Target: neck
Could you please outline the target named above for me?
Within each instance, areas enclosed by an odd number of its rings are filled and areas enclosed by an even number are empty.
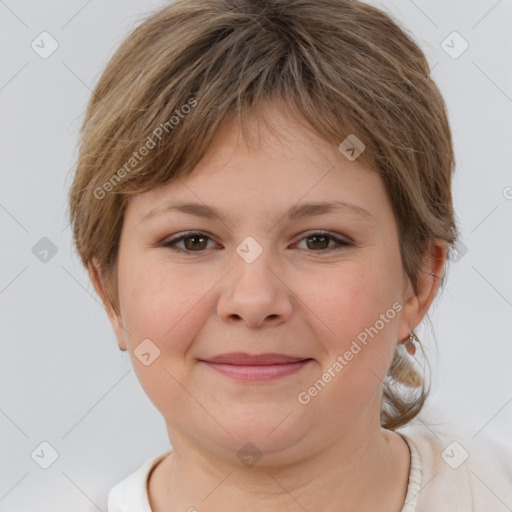
[[[264,464],[264,457],[251,468],[244,467],[238,459],[220,457],[180,436],[173,438],[173,452],[157,466],[149,481],[149,496],[153,512],[161,512],[171,510],[206,510],[210,512],[229,512],[243,509],[248,512],[264,510],[286,512],[299,509],[344,512],[371,510],[375,512],[401,510],[405,500],[410,464],[409,450],[404,440],[397,434],[379,427],[371,433],[360,430],[333,440],[322,449],[291,464],[279,464],[272,458]],[[299,447],[293,447],[296,453],[301,453]]]

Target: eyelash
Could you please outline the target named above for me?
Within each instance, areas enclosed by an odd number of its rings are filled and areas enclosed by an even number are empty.
[[[307,238],[316,235],[326,236],[338,244],[338,247],[333,247],[326,249],[316,250],[308,250],[309,252],[318,253],[323,253],[337,251],[348,248],[354,245],[353,243],[341,239],[327,232],[319,231],[312,231],[307,233],[304,237],[300,239],[298,243]],[[186,249],[178,248],[176,244],[187,238],[191,238],[195,236],[203,236],[209,240],[213,240],[203,232],[197,231],[185,233],[173,239],[164,242],[160,245],[170,249],[173,251],[180,253],[186,253],[191,254],[204,252],[206,249],[198,251],[191,251]]]

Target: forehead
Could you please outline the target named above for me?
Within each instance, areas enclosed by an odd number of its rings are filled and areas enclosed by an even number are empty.
[[[147,219],[162,211],[187,211],[203,218],[224,218],[226,209],[235,208],[238,215],[254,213],[263,209],[269,215],[284,214],[283,205],[292,218],[299,218],[307,209],[297,210],[304,203],[310,204],[309,213],[336,208],[360,217],[369,217],[376,214],[386,194],[379,175],[360,161],[351,161],[339,151],[337,146],[327,142],[289,117],[275,115],[272,119],[272,129],[266,132],[255,122],[255,135],[246,140],[235,121],[228,122],[220,129],[206,154],[190,175],[173,180],[155,189],[133,197],[129,206],[139,220]],[[319,203],[340,203],[329,206]]]

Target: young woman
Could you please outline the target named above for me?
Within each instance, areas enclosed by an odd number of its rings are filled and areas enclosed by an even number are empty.
[[[246,0],[180,0],[153,14],[123,42],[100,78],[86,112],[76,173],[70,194],[70,211],[77,250],[106,308],[121,350],[127,350],[143,389],[165,419],[172,449],[153,457],[109,492],[109,512],[230,511],[330,511],[415,512],[511,510],[512,504],[512,460],[510,447],[492,444],[484,454],[465,441],[449,439],[429,428],[400,432],[420,411],[429,392],[417,361],[422,345],[413,331],[425,317],[445,277],[449,251],[458,238],[450,189],[455,156],[444,104],[421,49],[386,13],[362,3],[348,0],[276,0],[257,2]]]

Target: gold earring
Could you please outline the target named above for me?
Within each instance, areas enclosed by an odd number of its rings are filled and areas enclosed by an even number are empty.
[[[414,356],[416,351],[416,347],[414,343],[415,341],[419,343],[421,343],[419,339],[414,332],[410,331],[409,332],[409,336],[408,340],[404,342],[404,346],[408,353],[412,356]]]

